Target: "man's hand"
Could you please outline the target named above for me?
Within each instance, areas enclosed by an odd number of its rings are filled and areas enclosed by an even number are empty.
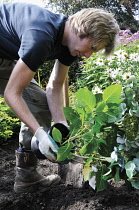
[[[56,154],[58,151],[58,147],[56,143],[52,138],[52,137],[45,132],[42,127],[39,127],[35,133],[34,135],[39,142],[39,149],[42,154],[46,156],[46,158],[47,158],[52,161],[56,160]]]

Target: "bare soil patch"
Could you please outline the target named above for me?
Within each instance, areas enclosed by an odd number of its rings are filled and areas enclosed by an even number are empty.
[[[66,185],[62,181],[59,185],[44,189],[41,190],[35,189],[30,193],[26,193],[18,195],[13,191],[13,187],[15,175],[15,154],[14,152],[18,145],[16,141],[15,144],[11,143],[7,145],[0,146],[0,210],[21,210],[25,209],[28,210],[139,210],[139,195],[135,191],[129,192],[123,181],[117,184],[111,180],[109,183],[108,188],[103,191],[96,193],[87,183],[81,188],[76,188],[71,185]],[[45,175],[55,172],[52,169],[50,161],[49,163],[41,161],[39,163],[39,167],[43,174]]]

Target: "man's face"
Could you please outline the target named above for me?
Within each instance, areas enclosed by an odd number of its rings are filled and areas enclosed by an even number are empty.
[[[89,38],[87,37],[82,39],[76,35],[72,33],[71,33],[68,40],[67,46],[72,56],[76,56],[83,57],[81,56],[88,58],[90,57],[92,53],[96,53],[98,50],[99,49],[95,49],[93,46],[93,41]]]

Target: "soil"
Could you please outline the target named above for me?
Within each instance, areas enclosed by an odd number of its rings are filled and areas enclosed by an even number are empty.
[[[71,185],[65,185],[65,183],[61,183],[55,186],[45,189],[40,190],[34,189],[34,191],[30,193],[17,194],[13,191],[13,187],[15,175],[15,156],[14,152],[17,147],[18,143],[16,142],[11,144],[5,145],[0,146],[0,210],[21,210],[25,209],[26,210],[139,210],[139,195],[135,191],[129,192],[123,181],[122,181],[117,184],[111,180],[108,185],[108,188],[103,191],[96,193],[87,183],[81,188],[76,188]],[[50,164],[44,163],[40,160],[39,165],[43,173],[50,173]]]

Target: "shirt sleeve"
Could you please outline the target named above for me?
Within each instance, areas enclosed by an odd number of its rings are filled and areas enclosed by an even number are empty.
[[[41,64],[43,64],[46,59],[49,55],[53,46],[53,43],[51,35],[46,33],[46,32],[31,29],[24,32],[21,39],[21,44],[18,53],[19,56],[23,61],[31,70],[35,72]]]
[[[59,55],[58,60],[63,64],[67,66],[70,66],[77,58],[77,56],[72,56],[69,51],[67,47],[63,47],[63,49],[61,55]]]

